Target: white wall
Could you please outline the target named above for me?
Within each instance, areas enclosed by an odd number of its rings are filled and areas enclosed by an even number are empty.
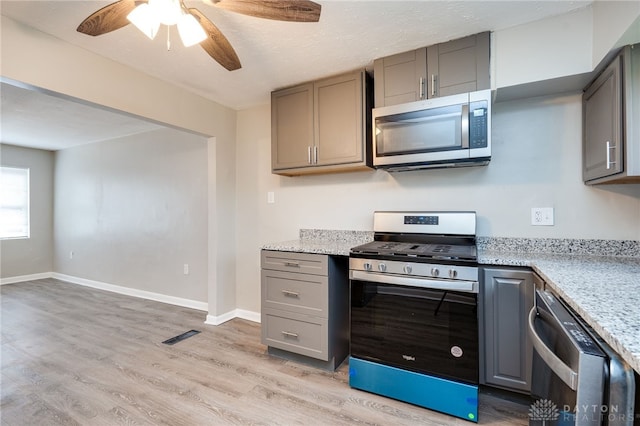
[[[165,82],[26,26],[1,15],[1,49],[2,77],[32,87],[49,91],[78,100],[124,112],[211,138],[208,151],[202,155],[209,160],[208,169],[209,175],[206,183],[209,196],[208,215],[208,245],[211,255],[209,260],[208,297],[209,314],[214,317],[233,311],[235,307],[235,259],[233,255],[235,236],[235,200],[234,193],[236,112],[219,104]]]
[[[593,5],[593,67],[595,68],[611,49],[625,45],[640,42],[640,1],[595,1]],[[635,34],[628,33],[628,30],[635,31]]]
[[[593,11],[590,6],[573,12],[493,32],[492,61],[492,88],[501,88],[590,72],[594,69],[592,63]]]
[[[207,142],[205,138],[169,129],[163,129],[132,136],[56,151],[55,172],[55,271],[61,274],[207,303]],[[183,264],[189,264],[189,275],[183,275]]]
[[[0,240],[0,278],[16,277],[53,272],[53,185],[54,157],[53,152],[1,144],[0,149],[0,161],[3,166],[30,168],[30,239],[20,239]]]
[[[378,171],[295,177],[281,177],[270,173],[270,110],[268,105],[238,113],[237,220],[238,261],[237,278],[237,303],[239,308],[260,311],[259,249],[265,243],[297,238],[299,228],[371,230],[373,210],[475,210],[478,215],[478,232],[479,236],[585,238],[608,239],[640,239],[640,185],[584,186],[581,177],[581,96],[577,94],[561,97],[536,98],[495,104],[493,112],[493,157],[488,167],[404,172],[394,174]],[[554,207],[556,225],[552,227],[535,227],[530,225],[530,211],[531,207]],[[275,204],[267,204],[267,191],[275,192]]]

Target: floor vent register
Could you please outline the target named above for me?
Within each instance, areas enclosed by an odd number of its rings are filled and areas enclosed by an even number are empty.
[[[200,333],[200,331],[196,330],[191,330],[186,332],[166,340],[162,342],[163,344],[172,345]]]

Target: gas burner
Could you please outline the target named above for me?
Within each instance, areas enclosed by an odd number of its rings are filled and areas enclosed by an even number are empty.
[[[475,240],[475,212],[374,212],[374,241],[352,248],[350,253],[351,257],[393,260],[420,263],[429,263],[433,261],[442,261],[448,263],[456,262],[469,264],[477,262],[477,252]]]
[[[351,254],[361,258],[363,255],[370,256],[379,256],[389,258],[394,258],[400,260],[404,258],[415,261],[427,261],[431,259],[442,259],[457,260],[476,261],[476,246],[472,244],[457,245],[451,244],[446,245],[440,244],[374,241],[351,249]]]

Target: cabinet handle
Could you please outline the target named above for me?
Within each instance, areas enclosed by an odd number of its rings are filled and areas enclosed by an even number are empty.
[[[311,150],[311,146],[308,146],[308,164],[312,164],[312,157]]]
[[[606,141],[606,169],[609,170],[613,164],[616,164],[616,161],[611,161],[611,151],[612,149],[616,149],[616,145],[611,145],[610,141]]]
[[[318,149],[319,149],[317,145],[315,146],[314,147],[314,160],[313,164],[318,164]]]
[[[290,267],[294,267],[299,268],[300,266],[300,264],[299,263],[291,262],[284,262],[284,266]]]
[[[285,331],[280,332],[286,337],[297,339],[298,339],[298,334]]]
[[[421,100],[425,98],[425,79],[424,77],[420,77],[419,82],[419,99]]]
[[[300,293],[292,291],[288,290],[282,290],[282,292],[285,296],[289,297],[298,298]]]
[[[434,97],[435,95],[435,89],[436,75],[434,74],[432,74],[431,79],[431,97]]]

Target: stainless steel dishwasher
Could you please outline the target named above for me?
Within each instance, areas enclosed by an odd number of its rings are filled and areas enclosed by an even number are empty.
[[[529,332],[534,348],[532,374],[532,395],[535,401],[529,411],[530,425],[634,425],[634,406],[635,382],[633,370],[558,297],[549,290],[536,289],[535,304],[529,315]]]

